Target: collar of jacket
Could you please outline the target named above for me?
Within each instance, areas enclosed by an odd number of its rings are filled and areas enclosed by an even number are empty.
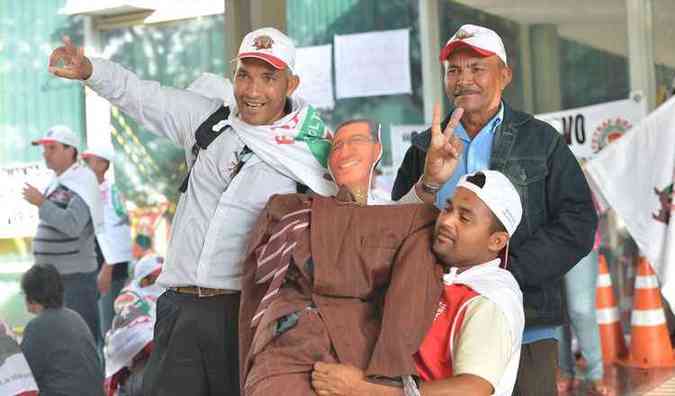
[[[530,114],[515,110],[510,107],[506,101],[502,100],[504,107],[504,119],[495,132],[495,141],[499,141],[503,137],[502,135],[513,133],[514,129],[522,125],[531,120],[533,116]],[[411,144],[415,146],[424,152],[426,152],[430,143],[431,137],[431,129],[429,128],[420,133],[413,132],[413,136],[411,138]],[[441,128],[444,129],[449,121],[451,115],[455,108],[451,106],[446,114],[448,114],[441,124]]]

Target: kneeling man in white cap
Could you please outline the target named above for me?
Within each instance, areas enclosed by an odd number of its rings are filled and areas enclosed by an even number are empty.
[[[519,224],[522,214],[521,201],[515,188],[505,176],[497,171],[485,170],[461,177],[453,196],[447,200],[436,222],[432,249],[446,269],[443,279],[444,287],[433,322],[414,357],[419,381],[404,376],[400,387],[372,382],[357,368],[340,364],[316,363],[312,378],[313,385],[319,395],[422,395],[429,394],[458,395],[511,395],[515,384],[519,361],[524,321],[522,294],[514,277],[506,270],[509,240]]]

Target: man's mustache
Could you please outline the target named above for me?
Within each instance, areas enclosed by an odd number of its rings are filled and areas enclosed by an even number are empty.
[[[480,90],[471,88],[464,88],[462,89],[458,89],[453,92],[453,95],[456,96],[461,96],[471,94],[479,94],[480,92]]]

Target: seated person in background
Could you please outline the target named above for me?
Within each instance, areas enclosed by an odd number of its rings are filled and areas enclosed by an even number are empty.
[[[22,349],[40,390],[40,395],[80,395],[103,396],[103,372],[98,356],[93,336],[87,325],[79,314],[63,306],[64,289],[60,274],[52,264],[39,264],[33,266],[22,275],[21,288],[25,295],[27,310],[37,316],[27,324],[21,345]]]
[[[378,126],[367,120],[353,120],[342,124],[336,130],[328,160],[330,170],[339,189],[336,197],[309,196],[301,194],[274,195],[258,220],[251,237],[244,266],[240,315],[240,358],[242,393],[249,396],[267,394],[292,395],[315,395],[310,382],[313,365],[317,360],[346,363],[377,376],[398,377],[415,373],[414,353],[419,346],[426,330],[432,324],[434,309],[441,292],[439,278],[441,270],[431,252],[432,225],[438,210],[428,205],[366,206],[372,202],[369,192],[373,169],[382,154]],[[419,286],[411,291],[411,278]]]
[[[7,396],[38,396],[38,388],[32,373],[11,329],[1,318],[0,321],[0,395]]]
[[[486,170],[463,176],[453,197],[447,201],[436,222],[433,245],[433,251],[449,271],[443,277],[444,289],[436,310],[434,321],[418,351],[414,356],[419,377],[423,381],[418,390],[414,382],[405,380],[403,389],[370,382],[359,368],[331,363],[316,363],[311,383],[320,396],[377,395],[487,395],[509,396],[513,392],[520,356],[520,348],[524,322],[522,294],[514,277],[503,268],[502,257],[508,257],[508,242],[519,224],[522,214],[522,206],[516,189],[504,175],[496,171]],[[409,286],[411,290],[422,286],[412,281]]]
[[[122,291],[132,291],[141,295],[146,298],[149,298],[152,302],[156,302],[157,298],[166,290],[157,284],[156,280],[161,272],[164,258],[154,253],[151,253],[144,256],[134,264],[133,278]]]
[[[134,278],[121,292],[114,303],[115,315],[111,329],[105,337],[106,379],[105,384],[106,396],[122,395],[127,396],[142,396],[142,381],[144,369],[153,347],[153,333],[156,314],[156,302],[158,297],[165,290],[155,283],[162,269],[163,259],[156,255],[146,255],[134,265]]]

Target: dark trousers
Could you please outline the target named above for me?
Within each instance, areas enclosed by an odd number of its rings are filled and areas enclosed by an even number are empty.
[[[157,302],[157,317],[154,332],[154,348],[144,372],[143,388],[145,396],[185,395],[204,396],[235,396],[239,394],[238,335],[239,293],[203,298],[187,294],[180,294],[170,290],[160,296]]]
[[[84,320],[91,331],[97,346],[100,341],[101,337],[99,312],[97,303],[98,293],[96,281],[97,275],[97,270],[89,273],[82,273],[66,274],[61,276],[64,288],[64,306],[77,312]]]
[[[558,361],[558,342],[554,339],[547,339],[528,344],[522,345],[521,351],[520,362],[516,382],[513,393],[514,396],[557,396],[556,377],[556,373]]]

